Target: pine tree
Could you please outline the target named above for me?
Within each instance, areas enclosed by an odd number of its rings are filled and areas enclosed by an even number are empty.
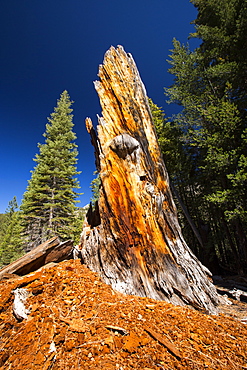
[[[3,226],[0,237],[1,238],[0,243],[0,266],[6,265],[10,263],[18,258],[24,254],[23,245],[22,231],[20,211],[18,209],[18,205],[15,196],[10,202],[5,214]]]
[[[86,207],[77,207],[75,211],[75,216],[72,224],[71,225],[71,237],[73,240],[75,245],[79,244],[80,243],[82,230],[85,218],[88,208],[88,206],[84,206]]]
[[[76,168],[77,156],[77,145],[74,143],[76,136],[72,129],[74,125],[72,121],[73,117],[71,108],[72,102],[67,91],[64,91],[61,95],[53,112],[48,120],[44,134],[45,140],[45,144],[38,144],[39,152],[34,160],[38,163],[34,169],[22,202],[21,209],[23,213],[23,221],[27,238],[27,249],[31,249],[54,235],[60,236],[62,239],[71,237],[73,230],[73,223],[75,215],[75,205],[78,194],[73,190],[79,188],[79,183],[75,177],[79,173]]]
[[[101,182],[100,176],[97,170],[93,172],[96,177],[91,181],[90,187],[92,191],[91,204],[92,202],[93,209],[94,207],[96,202],[98,201],[99,197],[100,188]]]
[[[158,139],[159,144],[170,179],[170,184],[178,210],[178,215],[183,234],[190,247],[197,256],[200,257],[200,247],[202,244],[202,239],[198,231],[197,217],[198,213],[193,212],[193,206],[199,208],[199,204],[195,204],[196,198],[193,194],[198,193],[197,184],[195,180],[195,164],[192,159],[191,148],[187,145],[187,141],[181,126],[178,121],[169,121],[165,116],[164,111],[149,99],[149,103]],[[205,260],[203,264],[207,264]],[[193,197],[193,203],[191,200]]]
[[[190,36],[196,37],[202,40],[200,47],[200,52],[202,53],[204,64],[208,74],[212,81],[215,93],[218,97],[223,95],[227,81],[231,81],[231,94],[234,98],[235,104],[242,109],[246,109],[247,97],[247,86],[246,82],[247,78],[247,40],[246,36],[247,28],[247,24],[246,20],[247,14],[247,5],[246,0],[220,0],[216,1],[212,0],[191,0],[198,11],[197,19],[194,21],[196,28],[196,32]]]
[[[246,144],[247,124],[246,103],[247,89],[246,58],[247,6],[244,0],[224,0],[214,1],[192,0],[193,4],[198,8],[198,15],[195,21],[196,31],[191,37],[199,37],[202,41],[201,46],[191,53],[188,46],[182,45],[175,39],[170,62],[171,66],[170,71],[175,77],[173,85],[165,90],[171,101],[177,103],[183,107],[181,114],[177,116],[177,121],[180,125],[185,135],[186,144],[190,149],[195,169],[193,181],[197,186],[193,203],[200,201],[196,212],[206,225],[210,225],[210,236],[214,238],[207,241],[215,246],[215,252],[223,265],[240,271],[245,269],[247,258],[246,238],[247,224],[246,191],[247,149]]]
[[[189,163],[188,164],[189,157],[186,153],[186,149],[183,143],[183,132],[180,126],[176,122],[172,121],[168,121],[163,110],[159,107],[149,98],[149,103],[157,135],[160,148],[163,155],[165,164],[167,168],[170,177],[175,184],[177,182],[179,173],[184,172],[184,168],[185,162],[187,171],[188,171]]]
[[[224,184],[221,192],[219,191],[211,196],[211,201],[229,205],[224,211],[227,220],[231,220],[235,223],[239,221],[247,225],[246,190],[247,150],[246,146],[247,134],[247,115],[246,111],[247,105],[247,40],[246,36],[247,28],[247,4],[245,0],[220,0],[216,2],[212,0],[206,1],[192,0],[198,11],[198,15],[195,21],[197,31],[191,36],[201,38],[203,42],[198,50],[210,85],[214,95],[214,102],[201,110],[204,123],[204,130],[207,136],[211,136],[205,162],[205,167],[213,166],[218,171],[224,172]],[[247,259],[247,249],[245,258]]]

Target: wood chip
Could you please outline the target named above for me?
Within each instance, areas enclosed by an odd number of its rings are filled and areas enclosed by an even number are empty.
[[[115,331],[119,332],[119,333],[124,335],[128,335],[129,332],[125,329],[121,327],[109,325],[108,325],[104,327],[107,327],[105,328],[113,331]]]
[[[144,327],[145,331],[155,339],[161,344],[165,346],[173,355],[179,359],[182,357],[179,351],[175,346],[174,344],[173,344],[168,340],[158,333],[151,329],[147,327]]]
[[[83,323],[84,322],[80,319],[68,319],[60,316],[60,320],[68,324],[69,326],[69,330],[74,331],[80,333],[84,333],[87,329]]]
[[[16,318],[19,320],[27,319],[30,312],[29,311],[25,306],[25,302],[29,294],[29,293],[26,289],[22,288],[18,288],[14,290],[14,297],[15,295],[13,306],[13,312]]]

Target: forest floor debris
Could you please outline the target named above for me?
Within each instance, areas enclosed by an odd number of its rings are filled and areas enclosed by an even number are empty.
[[[234,370],[247,369],[247,325],[240,321],[247,316],[246,303],[237,301],[231,305],[221,306],[222,315],[210,316],[187,307],[180,307],[167,303],[150,299],[120,294],[101,281],[99,277],[81,264],[79,260],[69,260],[52,265],[23,277],[13,277],[0,283],[0,369],[30,370],[87,369],[117,370],[136,369],[144,370],[181,369]],[[18,320],[13,313],[14,289],[25,288],[29,293],[25,305],[30,312],[27,319]]]

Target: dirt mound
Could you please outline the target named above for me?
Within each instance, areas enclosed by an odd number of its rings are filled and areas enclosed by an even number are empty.
[[[14,277],[0,283],[0,330],[1,334],[0,345],[0,369],[46,370],[67,369],[99,369],[110,370],[139,369],[143,370],[160,369],[222,369],[226,370],[247,369],[247,326],[233,318],[224,315],[209,316],[186,307],[180,307],[150,299],[124,295],[113,291],[111,287],[102,282],[98,276],[90,271],[77,260],[70,260],[43,268],[39,271],[20,278]],[[29,294],[24,306],[29,310],[28,319],[18,320],[13,313],[14,289],[25,288]]]

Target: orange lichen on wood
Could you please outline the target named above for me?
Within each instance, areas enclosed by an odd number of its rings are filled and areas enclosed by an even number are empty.
[[[97,134],[94,130],[91,120],[87,117],[86,126],[95,149],[96,163],[101,181],[100,197],[94,216],[97,212],[97,222],[93,222],[92,208],[81,239],[83,261],[92,269],[100,273],[103,279],[116,289],[122,292],[166,300],[176,304],[188,304],[214,313],[219,300],[216,291],[208,279],[209,271],[197,260],[184,241],[178,222],[176,209],[170,189],[168,176],[159,147],[146,92],[133,58],[120,47],[111,47],[105,55],[104,62],[99,68],[99,80],[95,84],[102,108],[102,117],[98,118]],[[91,229],[90,234],[86,233],[90,225]]]

